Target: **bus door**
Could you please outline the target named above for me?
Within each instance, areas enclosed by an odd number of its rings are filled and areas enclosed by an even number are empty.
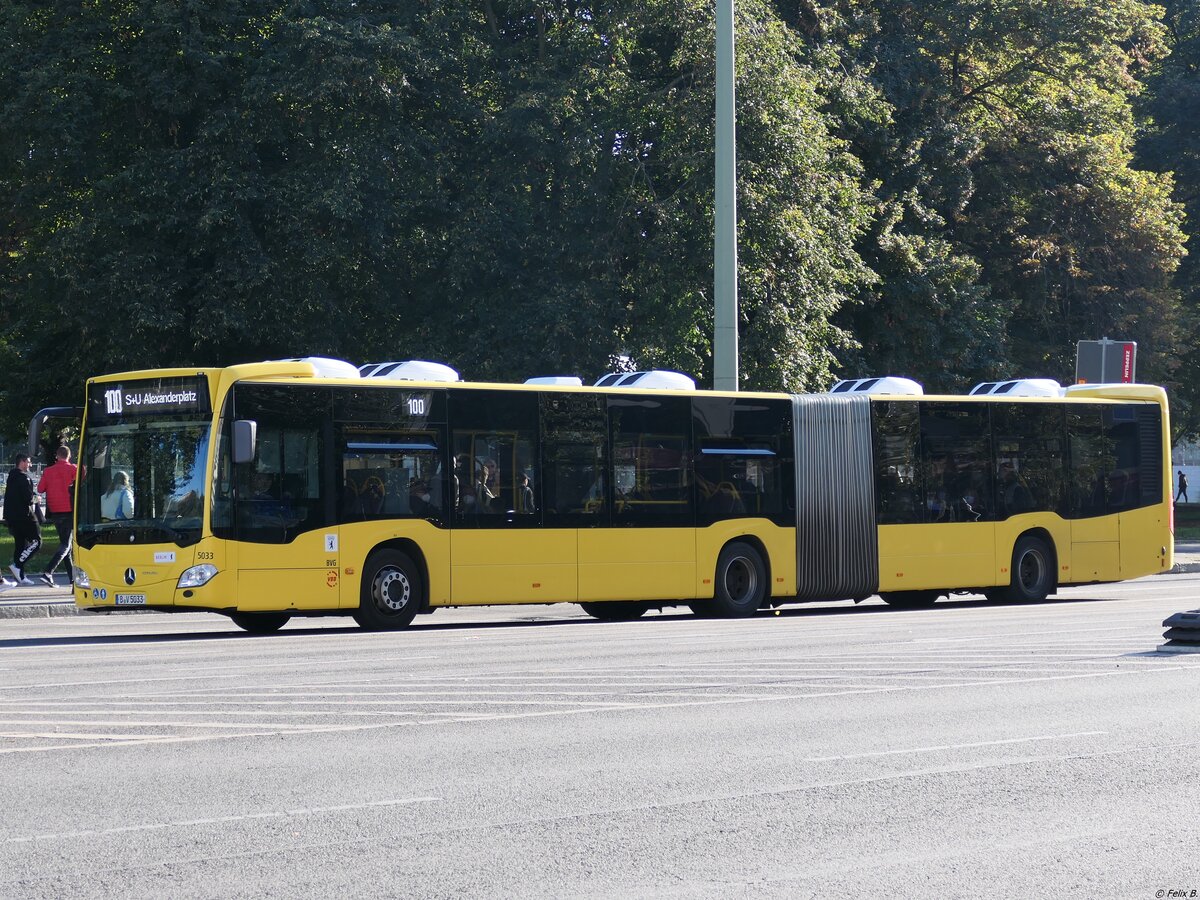
[[[577,599],[575,531],[560,525],[549,511],[543,528],[543,498],[547,491],[537,449],[539,395],[533,391],[465,390],[454,392],[450,399],[452,463],[451,595],[453,604],[544,603]]]
[[[580,577],[580,601],[659,599],[687,598],[695,594],[696,541],[691,512],[691,493],[682,438],[678,435],[645,435],[636,440],[614,441],[613,498],[610,527],[579,531]]]
[[[574,534],[566,529],[538,529],[539,509],[534,486],[538,476],[531,442],[514,433],[457,433],[455,443],[455,520],[451,535],[451,591],[454,604],[541,603],[575,600],[576,591]]]
[[[579,530],[579,601],[678,599],[696,596],[696,542],[689,460],[691,437],[691,403],[685,398],[614,396],[607,399],[612,484],[606,486],[610,502],[607,526]]]
[[[213,531],[219,536],[232,536],[237,540],[238,608],[244,610],[336,610],[340,604],[339,531],[334,513],[332,472],[327,465],[332,435],[328,412],[329,392],[321,389],[241,383],[234,391],[234,417],[256,422],[256,447],[253,461],[232,465],[232,515],[230,525]]]

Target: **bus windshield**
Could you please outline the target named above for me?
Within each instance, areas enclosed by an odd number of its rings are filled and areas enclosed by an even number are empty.
[[[171,542],[184,547],[200,540],[204,505],[206,459],[211,430],[208,416],[125,422],[88,428],[81,457],[78,520],[78,541],[83,548],[99,543],[135,544]]]

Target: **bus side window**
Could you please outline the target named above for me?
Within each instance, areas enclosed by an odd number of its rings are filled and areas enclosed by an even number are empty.
[[[876,471],[877,520],[881,524],[903,524],[923,521],[923,506],[918,495],[918,455],[919,429],[918,404],[910,402],[883,401],[871,404]]]
[[[781,524],[794,521],[793,445],[790,402],[755,399],[697,398],[692,401],[693,421],[695,492],[698,525],[705,526],[724,519],[752,516],[766,518]]]
[[[1103,515],[1107,509],[1107,474],[1112,468],[1112,453],[1104,432],[1101,407],[1097,405],[1068,407],[1067,414],[1071,495],[1071,517],[1085,518]]]
[[[532,392],[524,393],[479,390],[455,392],[450,398],[452,515],[457,526],[474,528],[529,527],[539,524],[540,496],[543,487],[538,466],[538,395]]]
[[[438,522],[445,516],[441,502],[439,437],[435,431],[406,432],[344,427],[342,434],[342,493],[339,516],[340,521],[347,522],[375,519],[418,517]]]
[[[607,468],[608,424],[605,396],[564,393],[540,394],[540,404],[544,438],[542,511],[544,524],[553,527],[586,527],[607,525],[609,521],[609,489],[606,472]]]
[[[919,404],[921,437],[921,467],[924,483],[926,522],[972,522],[989,521],[995,519],[990,413],[987,405],[922,400]]]
[[[1162,501],[1161,442],[1161,421],[1157,406],[1128,404],[1120,406],[1105,406],[1104,411],[1105,431],[1113,451],[1112,467],[1108,476],[1108,512],[1119,512],[1157,503]]]
[[[612,514],[614,524],[680,526],[693,524],[690,471],[691,413],[690,401],[685,398],[641,398],[609,397],[608,410],[612,446],[614,503]]]
[[[1029,403],[1012,403],[994,405],[992,412],[995,451],[998,518],[1002,519],[1027,512],[1042,511],[1064,514],[1064,407],[1059,404]]]

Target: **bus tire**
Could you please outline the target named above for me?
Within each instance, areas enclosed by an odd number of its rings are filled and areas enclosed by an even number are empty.
[[[424,590],[420,570],[407,554],[392,549],[385,549],[372,554],[364,567],[361,584],[359,608],[352,614],[362,629],[377,631],[403,628],[410,624],[420,608]]]
[[[711,603],[711,614],[727,618],[748,617],[754,615],[767,599],[768,587],[766,567],[761,555],[752,545],[738,540],[726,545],[719,555],[716,568],[714,597]]]
[[[233,623],[245,631],[252,634],[267,634],[276,632],[290,620],[291,616],[285,613],[263,612],[234,612],[229,615]]]
[[[881,597],[887,605],[903,609],[918,609],[931,607],[939,598],[939,592],[931,590],[912,590],[880,593]]]
[[[633,601],[611,601],[609,602],[588,602],[580,604],[584,612],[596,619],[602,621],[627,621],[639,618],[649,610],[649,604]]]
[[[1046,599],[1053,590],[1054,557],[1050,547],[1045,540],[1035,535],[1027,534],[1018,539],[1014,547],[1011,566],[1011,581],[1006,593],[1006,598],[1011,601],[1028,602],[1038,602]]]

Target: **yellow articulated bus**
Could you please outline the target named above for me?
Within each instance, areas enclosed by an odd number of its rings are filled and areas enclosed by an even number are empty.
[[[1139,385],[1071,387],[1052,396],[916,396],[883,390],[806,395],[702,392],[676,372],[607,376],[590,388],[570,379],[535,379],[523,385],[465,383],[443,366],[411,363],[363,366],[308,358],[207,369],[154,370],[105,376],[88,381],[76,507],[75,603],[90,610],[130,607],[223,613],[249,632],[273,632],[294,616],[351,615],[368,630],[404,627],[416,614],[447,606],[572,602],[600,620],[635,618],[649,609],[683,604],[702,615],[737,617],[791,601],[863,599],[877,593],[894,605],[923,606],[955,590],[1039,601],[1063,585],[1120,580],[1163,571],[1173,564],[1167,404],[1161,388]]]

